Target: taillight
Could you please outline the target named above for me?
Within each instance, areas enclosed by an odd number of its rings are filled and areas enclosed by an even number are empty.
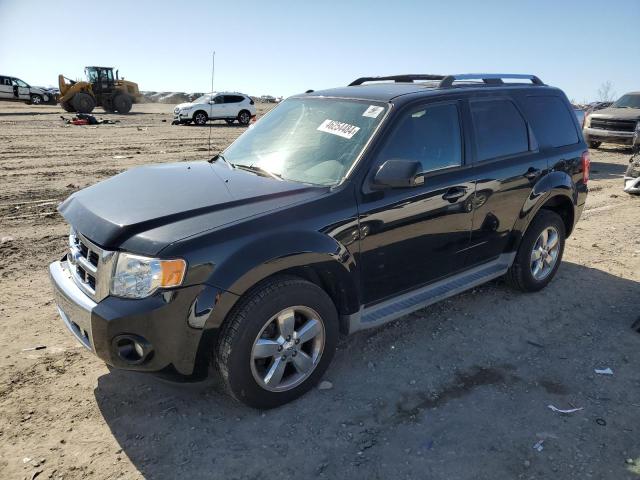
[[[589,151],[584,151],[581,157],[582,175],[582,179],[584,184],[587,184],[588,180],[589,180],[590,168],[591,163]]]

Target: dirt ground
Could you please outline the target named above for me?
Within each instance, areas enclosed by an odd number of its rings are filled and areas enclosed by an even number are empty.
[[[537,294],[517,294],[498,281],[420,311],[380,329],[343,339],[326,377],[334,388],[314,391],[292,404],[266,413],[248,409],[219,394],[213,384],[171,384],[148,375],[111,370],[76,343],[57,316],[47,276],[47,264],[64,254],[68,229],[54,209],[68,194],[135,165],[207,158],[210,132],[213,153],[223,148],[244,130],[221,122],[210,128],[171,126],[171,105],[136,105],[131,116],[96,115],[121,121],[117,124],[93,127],[64,126],[59,108],[0,103],[0,479],[176,479],[340,478],[365,479],[640,479],[640,335],[630,327],[640,316],[640,200],[623,193],[621,179],[630,153],[612,147],[592,152],[592,180],[586,210],[567,246],[560,273],[548,288]],[[552,412],[547,405],[583,409],[567,415]],[[611,367],[613,376],[594,374],[594,369]],[[542,440],[541,451],[532,448]]]

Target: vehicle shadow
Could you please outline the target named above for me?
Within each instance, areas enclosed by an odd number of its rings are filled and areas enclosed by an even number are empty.
[[[525,445],[528,452],[533,433],[524,432],[522,442],[517,425],[535,425],[538,429],[576,428],[580,431],[562,431],[566,437],[611,438],[599,425],[558,424],[555,415],[534,416],[548,401],[549,389],[562,393],[564,388],[581,392],[589,388],[567,374],[566,385],[538,382],[538,375],[556,369],[561,357],[592,365],[591,360],[616,350],[630,356],[640,348],[640,337],[629,328],[638,315],[629,299],[640,298],[640,283],[566,261],[549,287],[535,294],[519,294],[497,281],[412,314],[377,330],[365,331],[342,340],[326,378],[334,382],[332,390],[314,390],[297,401],[266,413],[242,406],[221,393],[213,383],[172,384],[148,375],[114,370],[99,378],[94,394],[101,414],[125,454],[146,479],[204,478],[269,478],[277,471],[279,478],[404,478],[424,467],[421,447],[444,474],[433,478],[447,478],[461,462],[482,467],[491,478],[514,478],[505,468]],[[628,418],[616,418],[621,425],[635,421],[635,411],[628,410]],[[595,451],[590,469],[599,472],[598,460],[600,453]],[[616,372],[619,388],[633,388],[623,383],[624,378]],[[432,415],[437,415],[441,424],[434,428]],[[499,434],[487,429],[487,422],[498,430]],[[494,468],[506,475],[489,475]],[[455,450],[459,454],[447,456],[442,453]],[[616,397],[617,391],[607,392],[607,397]],[[612,315],[612,304],[621,306]],[[584,458],[592,458],[586,446]],[[464,414],[469,409],[483,414]],[[431,452],[435,437],[437,448]]]
[[[613,179],[617,178],[622,179],[626,170],[628,166],[627,164],[602,162],[591,162],[590,177],[592,180]]]

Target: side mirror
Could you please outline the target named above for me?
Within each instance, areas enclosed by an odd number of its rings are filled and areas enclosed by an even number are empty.
[[[380,166],[373,179],[374,186],[378,187],[399,188],[414,187],[424,184],[424,176],[420,173],[421,169],[421,163],[416,161],[401,160],[394,159],[386,161]]]

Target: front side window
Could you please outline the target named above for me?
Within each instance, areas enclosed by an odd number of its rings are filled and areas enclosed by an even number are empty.
[[[460,123],[458,108],[455,104],[441,104],[429,106],[423,106],[406,113],[398,120],[398,124],[377,158],[380,164],[387,160],[400,160],[417,161],[422,164],[422,172],[428,172],[445,168],[458,166],[462,165],[462,143]]]
[[[224,96],[219,95],[221,96],[216,96],[213,101],[214,101],[215,104],[223,104],[224,102]]]
[[[528,137],[528,131],[525,121],[511,100],[470,101],[470,105],[476,140],[477,156],[477,161],[483,161],[491,159],[525,152],[529,150]]]
[[[224,151],[224,158],[229,162],[238,166],[257,167],[282,177],[283,179],[318,185],[335,185],[343,179],[362,151],[384,116],[387,109],[387,104],[340,99],[304,97],[300,98],[291,98],[281,103],[242,135]]]
[[[205,94],[193,100],[193,103],[207,103],[211,101],[211,95],[207,94]]]
[[[14,83],[19,87],[28,87],[28,84],[20,79],[14,78]]]

